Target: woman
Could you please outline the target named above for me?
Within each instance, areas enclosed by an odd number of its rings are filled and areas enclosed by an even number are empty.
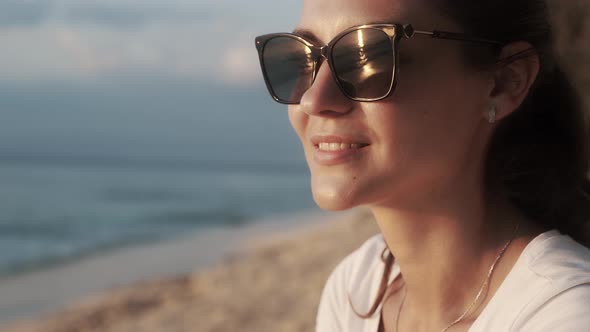
[[[590,331],[590,252],[585,234],[590,220],[588,187],[589,151],[584,116],[573,89],[556,63],[544,0],[476,1],[431,0],[304,0],[301,20],[293,34],[271,34],[256,38],[265,80],[273,98],[289,105],[289,118],[302,143],[310,170],[314,199],[323,209],[342,210],[364,205],[372,211],[381,231],[338,264],[326,283],[317,315],[317,331]]]

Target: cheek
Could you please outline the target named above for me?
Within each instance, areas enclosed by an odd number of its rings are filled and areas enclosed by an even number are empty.
[[[418,101],[432,102],[434,109],[438,108],[435,102],[442,102],[451,100],[455,104],[460,103],[465,104],[465,97],[476,95],[483,97],[488,84],[483,78],[482,73],[476,71],[464,63],[464,57],[459,48],[448,41],[430,40],[428,49],[400,48],[400,58],[404,56],[409,60],[400,63],[398,68],[396,94],[403,95],[403,99]],[[485,87],[480,84],[485,82]]]
[[[463,65],[449,61],[446,66],[442,63],[434,63],[420,68],[416,66],[408,66],[407,70],[400,75],[397,89],[394,98],[400,109],[412,110],[411,117],[416,116],[415,121],[423,124],[424,128],[416,128],[423,133],[434,137],[439,136],[443,139],[447,136],[457,134],[461,131],[463,126],[470,126],[479,121],[486,107],[488,84],[486,80],[466,69]]]
[[[420,97],[401,93],[392,98],[390,109],[384,110],[378,114],[386,114],[374,118],[370,126],[378,133],[379,147],[378,153],[374,156],[376,165],[380,165],[382,173],[395,173],[407,179],[414,178],[421,183],[432,177],[443,177],[445,173],[452,172],[451,168],[457,167],[470,145],[474,143],[473,137],[479,121],[479,116],[475,104],[475,100],[466,100],[465,96],[458,91],[460,87],[450,87],[442,85],[424,94]],[[457,101],[461,94],[464,102]]]
[[[288,113],[289,120],[293,129],[294,129],[299,138],[303,143],[305,136],[305,130],[307,126],[308,119],[308,115],[298,110],[293,106],[289,106]]]

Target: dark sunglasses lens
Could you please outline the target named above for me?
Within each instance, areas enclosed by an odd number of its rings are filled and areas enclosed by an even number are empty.
[[[313,81],[314,69],[314,63],[311,54],[311,49],[302,42],[294,38],[287,36],[280,36],[267,41],[263,52],[264,70],[266,74],[267,80],[274,96],[283,102],[292,103],[298,103],[304,93],[311,85]]]
[[[332,54],[333,66],[341,86],[349,97],[361,99],[377,99],[386,96],[392,86],[394,67],[394,54],[392,44],[389,36],[381,30],[366,28],[352,31],[344,36],[335,43]]]

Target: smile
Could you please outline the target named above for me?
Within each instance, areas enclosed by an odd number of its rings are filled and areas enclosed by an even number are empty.
[[[366,148],[370,145],[366,139],[362,137],[357,137],[333,135],[317,135],[310,138],[314,148],[313,157],[314,161],[319,165],[326,166],[334,166],[340,164],[347,164],[360,159],[366,152]]]
[[[323,143],[319,143],[315,146],[321,151],[335,151],[354,150],[359,149],[365,146],[367,146],[367,144],[361,144],[355,143],[351,144],[345,143],[335,143],[321,142]]]

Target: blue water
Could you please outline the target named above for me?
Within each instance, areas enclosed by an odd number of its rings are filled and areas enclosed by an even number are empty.
[[[188,232],[195,232],[212,227],[239,227],[262,217],[308,209],[314,206],[310,193],[308,174],[305,168],[251,166],[245,167],[222,165],[172,165],[168,164],[118,163],[27,163],[0,163],[0,275],[12,274],[68,261],[107,250],[149,241],[160,241]]]

